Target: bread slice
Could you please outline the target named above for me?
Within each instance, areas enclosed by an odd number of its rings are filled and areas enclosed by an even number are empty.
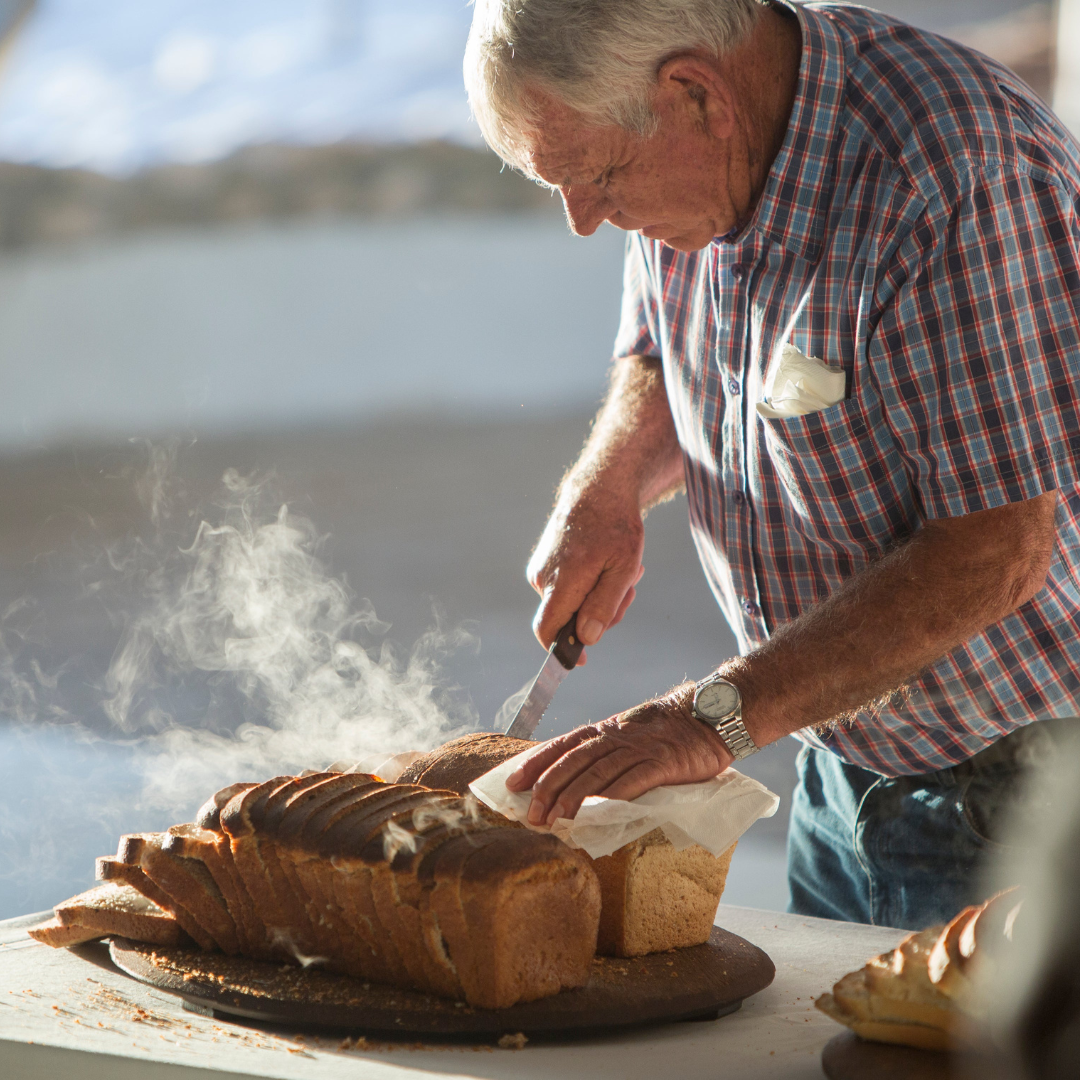
[[[109,883],[128,885],[137,890],[144,897],[169,913],[176,903],[166,893],[151,882],[137,864],[132,865],[114,856],[103,856],[96,859],[96,880]]]
[[[252,813],[259,819],[267,801],[275,791],[292,783],[297,778],[290,776],[279,776],[236,793],[221,809],[219,816],[222,832],[228,839],[235,866],[252,901],[257,917],[265,928],[269,947],[274,955],[283,958],[296,958],[317,955],[317,946],[311,933],[310,922],[304,905],[280,866],[272,843],[264,844],[252,821]]]
[[[117,861],[137,866],[156,887],[155,894],[164,896],[166,909],[202,948],[219,950],[235,954],[239,951],[235,923],[208,869],[199,859],[178,857],[162,850],[168,834],[156,833],[140,833],[123,836],[118,846]]]
[[[161,849],[164,854],[200,862],[209,872],[230,916],[231,934],[235,939],[235,951],[250,956],[263,955],[266,946],[264,929],[254,916],[253,906],[231,856],[228,840],[221,834],[192,823],[173,825],[162,838]],[[227,927],[224,932],[229,936],[230,931]]]
[[[727,877],[735,846],[716,857],[697,844],[678,852],[659,828],[593,863],[601,888],[601,919],[597,951],[602,955],[629,957],[701,944],[708,940]],[[537,744],[495,733],[473,733],[446,744],[409,764],[399,778],[399,783],[414,783],[468,794],[470,783],[505,761]]]
[[[844,1011],[859,1020],[895,1023],[912,1023],[939,1029],[948,1033],[960,1027],[960,1018],[948,999],[939,994],[927,1000],[898,995],[886,996],[873,989],[867,967],[847,975],[833,986],[832,996]]]
[[[113,858],[100,857],[96,864],[98,880],[129,884],[174,917],[181,927],[201,948],[213,950],[217,948],[216,942],[183,903],[147,876],[140,863],[143,847],[147,837],[160,834],[129,834],[120,838],[117,856]]]
[[[876,1019],[865,1019],[849,1012],[841,1006],[834,995],[827,993],[815,1000],[816,1007],[866,1040],[914,1047],[927,1050],[946,1051],[950,1049],[950,1037],[945,1031],[939,1028],[913,1022]]]
[[[35,939],[55,947],[68,946],[112,935],[122,936],[161,945],[179,945],[191,942],[175,919],[129,885],[105,884],[71,898],[56,906],[54,918],[27,931]]]
[[[459,901],[470,936],[470,949],[477,954],[478,982],[467,995],[470,1002],[488,1008],[498,1008],[551,995],[586,983],[595,949],[600,907],[600,888],[587,855],[570,850],[554,836],[531,834],[535,839],[530,844],[521,844],[522,834],[500,828],[469,839],[472,849],[461,868]]]
[[[28,935],[40,942],[54,948],[69,947],[100,939],[106,935],[102,931],[74,924],[63,924],[55,917],[27,929]]]

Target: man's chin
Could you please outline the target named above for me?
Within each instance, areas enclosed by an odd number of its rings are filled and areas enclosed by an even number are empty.
[[[708,246],[714,238],[712,230],[704,226],[694,229],[683,231],[675,227],[662,225],[643,227],[635,230],[648,239],[661,242],[667,246],[679,251],[688,252],[700,250]]]
[[[667,238],[663,238],[661,242],[667,246],[682,252],[691,252],[701,250],[709,246],[713,239],[712,236],[704,237],[696,235],[694,236],[678,236]]]

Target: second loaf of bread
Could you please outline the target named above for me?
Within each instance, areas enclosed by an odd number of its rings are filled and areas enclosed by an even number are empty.
[[[601,914],[597,950],[600,954],[627,957],[702,944],[708,939],[725,884],[735,845],[717,857],[698,844],[677,851],[659,828],[606,856],[590,861],[599,876],[601,895]],[[476,733],[454,740],[414,761],[402,773],[399,780],[446,788],[467,795],[470,783],[509,759],[538,744],[493,733]]]

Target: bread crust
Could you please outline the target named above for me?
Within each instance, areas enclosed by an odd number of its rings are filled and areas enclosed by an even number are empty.
[[[537,746],[535,742],[513,738],[499,733],[471,733],[441,746],[408,765],[398,778],[398,783],[420,785],[434,789],[448,790],[464,796],[468,794],[470,783],[517,754]]]

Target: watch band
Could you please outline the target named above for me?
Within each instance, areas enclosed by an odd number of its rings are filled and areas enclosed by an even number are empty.
[[[715,724],[715,728],[735,760],[740,761],[752,755],[760,750],[745,726],[740,714],[735,715]]]
[[[739,703],[733,712],[722,719],[715,719],[697,712],[697,695],[710,684],[725,683],[738,693],[738,687],[717,672],[698,683],[695,688],[694,700],[691,711],[696,718],[712,727],[719,735],[734,759],[738,761],[747,758],[761,749],[755,742],[746,727],[742,719],[741,693],[739,696]]]

